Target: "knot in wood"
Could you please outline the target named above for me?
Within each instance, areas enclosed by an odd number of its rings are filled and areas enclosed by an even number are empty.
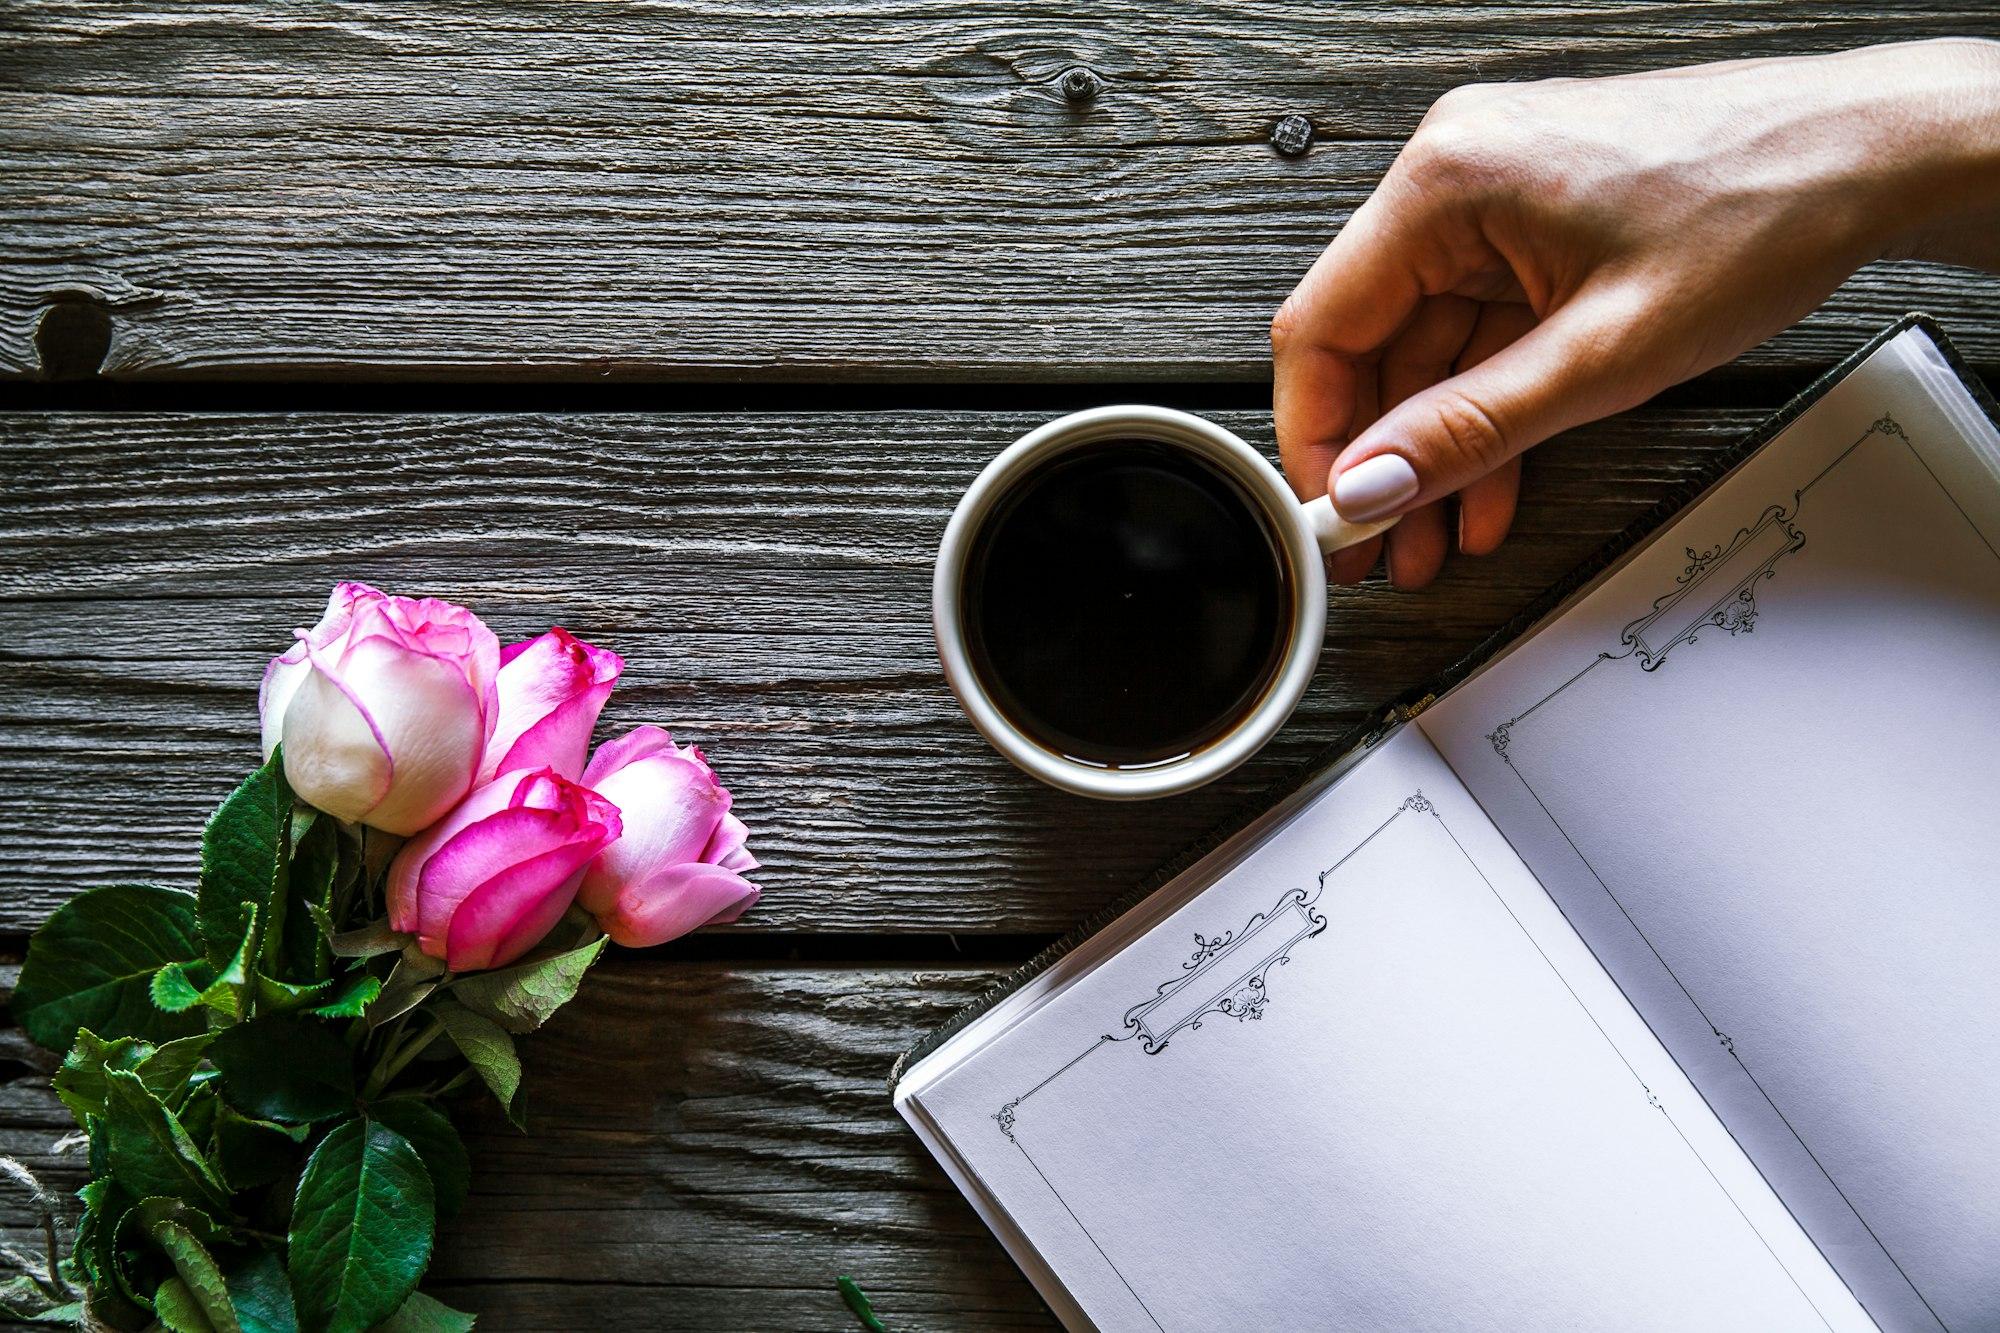
[[[1311,120],[1302,115],[1292,114],[1280,118],[1273,126],[1270,133],[1270,142],[1278,153],[1287,157],[1301,156],[1311,147],[1315,133],[1315,128]]]
[[[1063,97],[1074,105],[1092,101],[1103,88],[1103,80],[1092,70],[1084,66],[1077,66],[1069,69],[1061,77],[1059,84]]]

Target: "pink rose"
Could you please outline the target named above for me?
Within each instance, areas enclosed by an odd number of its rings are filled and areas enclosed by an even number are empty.
[[[296,632],[299,642],[268,665],[259,694],[264,755],[283,742],[286,779],[302,800],[344,821],[360,822],[393,834],[409,835],[436,821],[471,790],[498,716],[494,682],[500,666],[498,640],[474,614],[449,602],[388,596],[362,583],[342,583],[334,589],[319,625]]]
[[[745,846],[747,828],[729,812],[731,799],[696,747],[676,748],[667,732],[647,725],[599,748],[584,773],[584,782],[621,809],[624,832],[590,862],[578,891],[578,901],[617,944],[635,947],[655,946],[702,925],[732,921],[756,902],[761,891],[742,876],[758,864]]]
[[[480,787],[446,817],[405,844],[390,865],[386,887],[392,928],[417,935],[421,949],[458,972],[501,966],[521,956],[539,943],[575,899],[580,869],[621,831],[621,814],[613,802],[545,768],[507,773]]]
[[[537,638],[502,649],[497,680],[498,722],[487,748],[481,776],[547,765],[572,781],[581,777],[592,731],[625,663],[616,653],[583,643],[558,626]]]

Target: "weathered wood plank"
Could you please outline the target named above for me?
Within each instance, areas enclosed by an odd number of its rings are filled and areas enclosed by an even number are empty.
[[[1438,5],[1211,0],[1160,10],[1135,0],[1079,7],[1054,0],[833,0],[777,6],[745,0],[555,0],[489,6],[404,0],[271,6],[236,0],[139,4],[22,0],[0,26],[0,371],[35,372],[37,323],[51,306],[76,299],[110,312],[107,371],[118,376],[305,375],[1254,379],[1266,374],[1265,325],[1278,300],[1380,174],[1432,99],[1458,82],[1621,72],[1704,60],[1832,49],[1927,35],[2000,33],[2000,15],[1984,0],[1797,0],[1781,5],[1534,0]],[[2000,281],[1932,268],[1872,268],[1818,315],[1755,356],[1788,366],[1823,365],[1905,308],[1928,308],[1948,319],[1976,359],[2000,361]],[[1305,158],[1281,158],[1267,141],[1274,120],[1296,112],[1316,121],[1320,142]],[[1104,81],[1093,101],[1066,102],[1060,77],[1081,64]]]
[[[1499,555],[1455,562],[1434,591],[1401,596],[1378,584],[1335,593],[1323,668],[1299,715],[1267,752],[1224,782],[1185,797],[1136,805],[1091,802],[1043,788],[992,754],[957,710],[937,666],[928,620],[930,560],[950,507],[980,464],[1037,418],[1023,413],[954,412],[690,415],[0,415],[0,687],[1,931],[28,930],[77,888],[120,878],[190,879],[201,818],[255,759],[255,689],[263,665],[343,575],[474,604],[506,639],[558,622],[625,655],[629,674],[607,711],[607,730],[654,720],[705,746],[754,829],[768,895],[743,928],[796,931],[1056,931],[1112,897],[1389,697],[1441,670],[1760,415],[1752,412],[1647,410],[1579,432],[1535,452],[1518,531]],[[1268,448],[1268,416],[1242,410],[1217,416]]]
[[[428,1287],[497,1330],[692,1329],[824,1330],[856,1327],[833,1288],[836,1275],[851,1274],[867,1289],[891,1329],[1053,1327],[1037,1296],[890,1108],[884,1080],[897,1053],[990,982],[993,972],[974,969],[917,972],[865,967],[806,970],[655,965],[625,958],[598,966],[579,999],[524,1045],[530,1133],[513,1132],[489,1105],[459,1117],[473,1155],[473,1196],[464,1214],[446,1228]],[[0,1087],[0,1150],[72,1188],[83,1180],[77,1156],[52,1157],[47,1148],[68,1126],[67,1113],[39,1075],[22,1073]],[[0,1236],[35,1244],[21,1198],[0,1189]]]

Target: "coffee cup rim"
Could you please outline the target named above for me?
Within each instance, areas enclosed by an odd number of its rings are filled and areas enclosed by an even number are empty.
[[[1080,410],[1034,428],[988,462],[961,497],[941,538],[933,579],[933,628],[947,682],[976,729],[1014,765],[1059,789],[1102,799],[1146,799],[1192,790],[1231,771],[1266,744],[1292,714],[1314,675],[1326,631],[1325,574],[1318,544],[1300,505],[1280,473],[1261,453],[1228,429],[1185,411],[1141,404],[1124,404]],[[1282,665],[1254,709],[1228,734],[1193,754],[1146,767],[1104,768],[1047,750],[1006,718],[980,681],[967,652],[961,609],[962,580],[973,536],[1009,483],[1048,457],[1107,438],[1134,437],[1190,448],[1225,466],[1261,504],[1283,541],[1296,585],[1290,636]]]

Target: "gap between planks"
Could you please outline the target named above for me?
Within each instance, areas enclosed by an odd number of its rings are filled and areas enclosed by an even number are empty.
[[[799,414],[953,410],[1058,414],[1107,403],[1144,402],[1198,413],[1270,410],[1272,381],[1187,380],[1169,383],[1112,379],[1072,383],[1031,381],[939,383],[827,381],[771,383],[558,381],[498,383],[430,379],[369,383],[304,380],[127,380],[89,377],[57,381],[0,380],[0,412],[217,414],[315,412],[423,414]],[[1732,362],[1662,391],[1634,410],[1735,410],[1764,408],[1806,389],[1819,370]],[[2000,361],[1973,366],[1987,380],[2000,380]]]

